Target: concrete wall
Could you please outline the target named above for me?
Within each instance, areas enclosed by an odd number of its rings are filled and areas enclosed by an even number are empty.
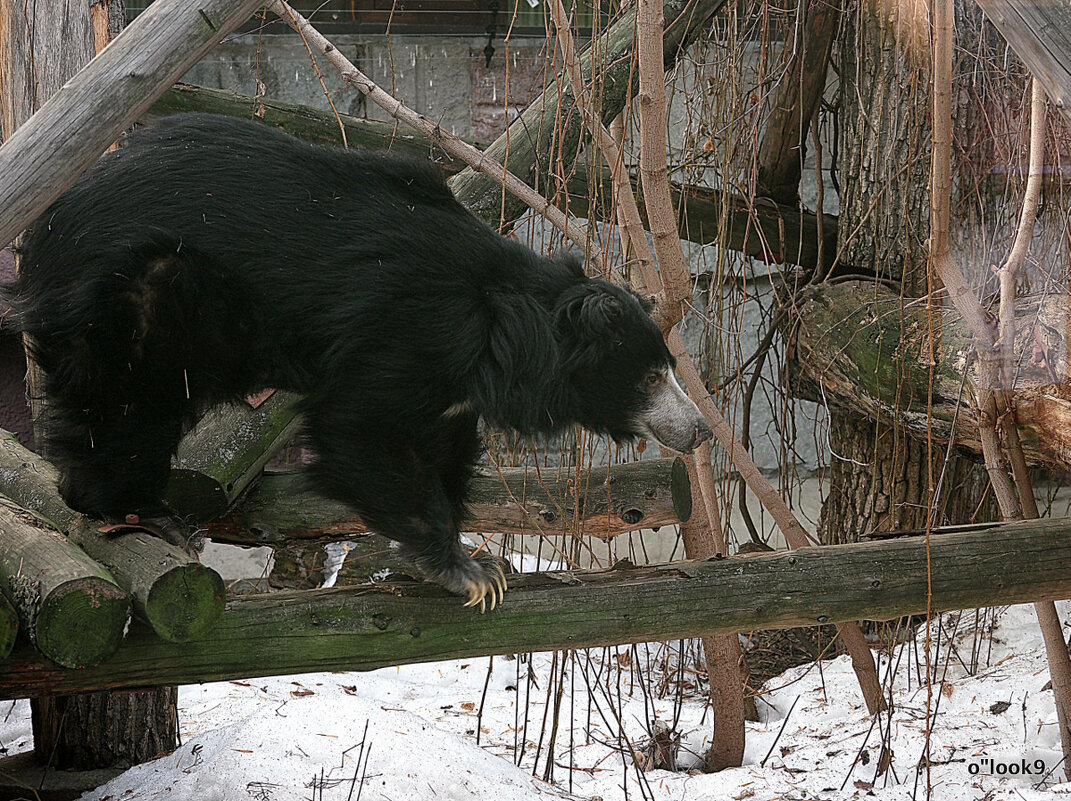
[[[512,120],[542,88],[546,63],[544,39],[516,38],[507,46],[499,41],[489,67],[484,56],[487,37],[376,36],[338,35],[331,38],[340,51],[387,91],[404,100],[407,105],[437,121],[447,131],[465,139],[486,142],[498,136]],[[329,103],[302,41],[294,35],[266,35],[260,40],[245,36],[220,45],[183,77],[186,82],[253,95],[259,93],[278,99],[329,109]],[[353,88],[344,88],[335,69],[325,62],[319,70],[337,111],[377,120],[390,120],[389,116]]]

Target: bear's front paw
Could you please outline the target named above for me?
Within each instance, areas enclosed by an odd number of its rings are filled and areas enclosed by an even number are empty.
[[[479,606],[482,614],[486,609],[489,600],[491,610],[501,601],[507,586],[503,564],[498,558],[482,550],[471,555],[455,539],[445,551],[433,545],[417,550],[403,545],[403,552],[426,579],[438,584],[451,593],[467,597],[466,606]]]
[[[481,550],[472,555],[465,567],[470,569],[463,578],[464,592],[470,599],[463,605],[467,607],[479,604],[481,614],[485,612],[487,599],[490,599],[490,610],[503,600],[507,584],[501,561],[491,554]]]

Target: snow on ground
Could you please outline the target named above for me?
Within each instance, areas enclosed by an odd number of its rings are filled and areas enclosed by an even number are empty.
[[[183,687],[179,699],[183,744],[175,753],[129,770],[82,798],[87,800],[168,799],[172,801],[344,801],[392,799],[493,799],[497,801],[578,798],[720,801],[727,799],[926,799],[926,774],[916,772],[925,748],[927,702],[935,712],[929,741],[931,798],[1033,801],[1071,796],[1071,784],[1060,784],[1059,745],[1044,650],[1031,607],[1013,607],[996,613],[947,615],[930,626],[933,683],[918,682],[925,671],[925,632],[881,658],[878,672],[894,705],[893,715],[867,716],[847,657],[792,669],[769,682],[757,704],[762,722],[749,724],[744,766],[712,775],[656,770],[640,773],[628,753],[644,746],[652,716],[673,724],[682,737],[680,763],[694,765],[712,728],[695,672],[695,643],[686,644],[684,665],[678,660],[680,643],[599,649],[574,654],[466,660],[385,669],[369,673],[328,673]],[[12,754],[30,747],[28,703],[0,706],[0,742]],[[1071,618],[1071,607],[1062,605],[1061,619]],[[621,748],[621,722],[628,744]]]

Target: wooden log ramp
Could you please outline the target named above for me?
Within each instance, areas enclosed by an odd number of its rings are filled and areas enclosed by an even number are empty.
[[[0,493],[8,500],[0,504],[0,590],[17,610],[29,639],[51,660],[68,667],[81,667],[106,661],[120,645],[131,609],[149,624],[154,635],[177,643],[193,639],[215,624],[224,609],[225,588],[219,575],[176,547],[142,531],[104,535],[99,524],[67,508],[57,492],[55,467],[21,445],[13,435],[0,431]]]
[[[938,611],[1071,597],[1071,520],[1035,520],[936,535],[929,539],[914,537],[648,567],[618,566],[611,570],[513,576],[503,604],[484,615],[462,606],[462,601],[427,583],[403,583],[268,594],[230,599],[220,623],[197,641],[179,644],[162,641],[143,625],[133,625],[123,646],[108,663],[76,671],[61,669],[28,646],[19,644],[0,670],[0,698],[200,682],[328,670],[370,670],[386,666],[529,651],[585,647],[867,619],[890,619],[927,609],[927,558],[932,569],[932,610]]]

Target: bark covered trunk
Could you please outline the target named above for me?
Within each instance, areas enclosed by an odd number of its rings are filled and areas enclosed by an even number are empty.
[[[177,737],[177,688],[172,686],[136,691],[121,691],[60,696],[49,696],[34,700],[32,704],[32,721],[35,749],[42,760],[67,769],[88,770],[106,766],[132,765],[148,761],[174,750]],[[108,732],[102,739],[100,732]]]
[[[841,69],[842,84],[839,174],[841,179],[840,260],[898,282],[904,298],[916,297],[927,292],[925,241],[929,234],[928,181],[930,128],[928,71],[924,68],[925,52],[916,57],[907,45],[910,26],[871,2],[864,2],[858,14],[846,14],[842,20]],[[944,443],[911,438],[900,428],[834,407],[831,411],[829,429],[829,492],[822,511],[818,534],[823,544],[850,541],[863,532],[924,527],[934,505],[940,511],[935,523],[989,519],[990,509],[980,506],[987,482],[983,468],[954,454],[946,461]],[[921,401],[903,380],[906,359],[900,354],[891,354],[887,386],[893,407],[927,415],[925,396]],[[886,326],[903,329],[908,320],[894,310]],[[939,318],[934,314],[934,328],[939,329]]]

